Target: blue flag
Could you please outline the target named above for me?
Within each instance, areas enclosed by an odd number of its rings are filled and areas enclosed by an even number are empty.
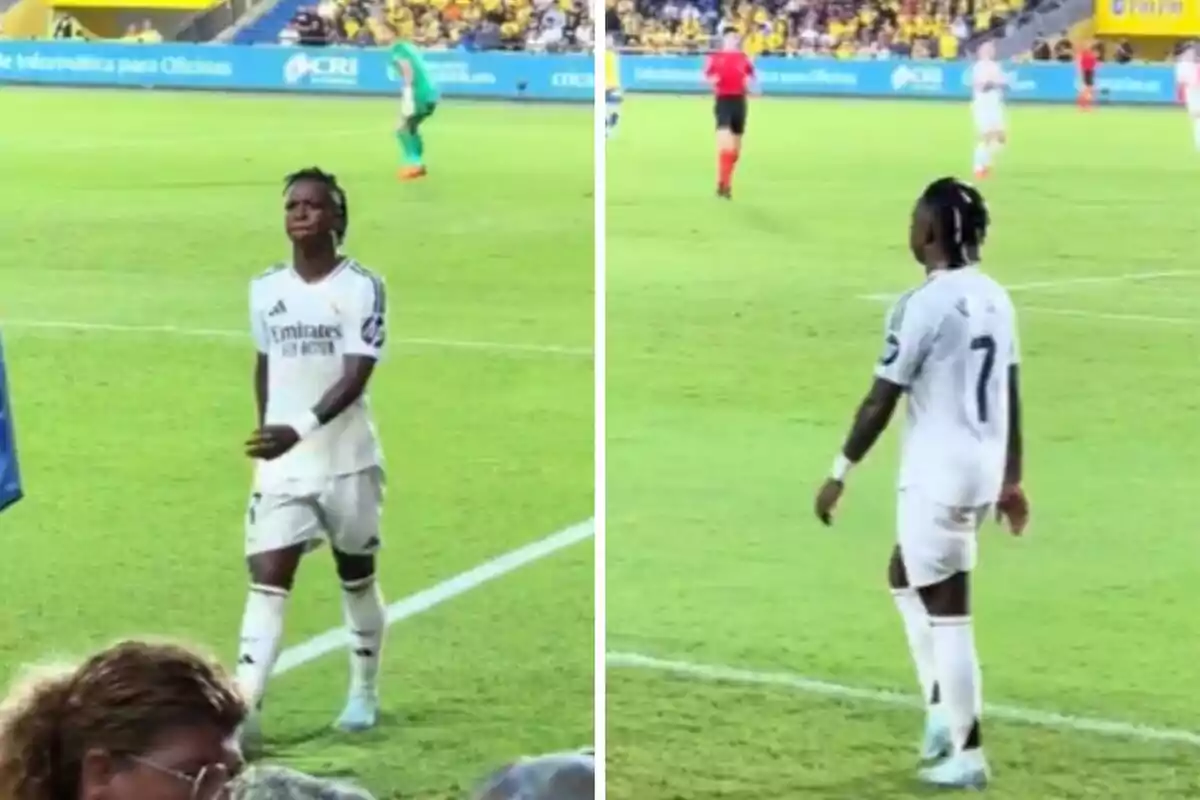
[[[12,420],[2,343],[0,343],[0,512],[21,499],[23,495],[18,464],[14,429]]]

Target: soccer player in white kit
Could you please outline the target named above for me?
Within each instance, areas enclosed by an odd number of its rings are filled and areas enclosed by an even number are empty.
[[[258,719],[267,683],[281,648],[286,603],[303,554],[328,540],[341,583],[344,616],[350,636],[350,688],[348,701],[336,725],[346,731],[364,730],[375,725],[378,711],[377,679],[386,624],[383,600],[375,575],[375,555],[381,544],[380,517],[384,485],[382,454],[368,407],[366,387],[385,345],[386,303],[383,280],[340,253],[349,221],[346,195],[333,176],[314,168],[290,175],[285,182],[285,227],[293,249],[292,260],[255,278],[250,284],[250,317],[257,353],[254,381],[259,425],[246,444],[246,454],[257,461],[254,485],[246,518],[246,553],[251,582],[242,625],[237,677],[254,710],[243,737],[252,748],[260,735]]]
[[[928,273],[924,283],[902,296],[888,314],[884,347],[871,391],[861,405],[847,439],[817,497],[815,513],[828,526],[852,466],[861,462],[888,424],[902,394],[907,394],[907,422],[903,436],[897,507],[897,546],[893,551],[888,578],[905,628],[927,709],[922,760],[938,762],[921,770],[921,780],[943,787],[980,788],[990,780],[981,738],[981,685],[969,604],[969,576],[976,563],[976,536],[990,511],[1007,518],[1013,535],[1020,535],[1028,521],[1029,507],[1020,486],[1022,467],[1017,331],[1014,308],[1006,291],[977,267],[990,218],[979,191],[950,177],[927,186],[915,207],[910,234],[911,252]]]
[[[981,180],[989,176],[996,153],[1006,144],[1006,132],[1004,106],[1004,91],[1007,85],[1007,77],[1001,64],[995,60],[995,45],[989,41],[979,47],[977,59],[971,68],[972,113],[977,134],[977,141],[974,154],[973,167],[976,178]]]
[[[1200,66],[1196,59],[1196,52],[1194,46],[1189,45],[1180,54],[1176,68],[1176,83],[1180,99],[1186,108],[1193,127],[1194,143],[1196,149],[1200,152]]]

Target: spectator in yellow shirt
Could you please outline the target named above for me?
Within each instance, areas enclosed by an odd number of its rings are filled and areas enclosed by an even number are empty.
[[[943,32],[939,38],[939,57],[948,60],[958,58],[959,50],[959,41],[948,29]]]
[[[761,55],[764,51],[766,47],[766,38],[760,30],[755,29],[743,39],[743,50],[752,59]]]

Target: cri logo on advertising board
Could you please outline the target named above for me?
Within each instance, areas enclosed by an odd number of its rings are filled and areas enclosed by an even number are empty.
[[[290,57],[284,66],[284,78],[287,84],[297,84],[308,79],[312,84],[341,85],[352,85],[357,83],[358,73],[358,59],[353,57],[329,56],[313,56],[301,53]]]
[[[892,90],[899,91],[907,89],[915,91],[940,91],[944,85],[944,74],[941,67],[929,66],[912,67],[907,65],[900,65],[892,72],[891,79]]]
[[[552,75],[551,83],[554,87],[590,89],[594,87],[594,75],[591,73],[575,72],[557,72]]]

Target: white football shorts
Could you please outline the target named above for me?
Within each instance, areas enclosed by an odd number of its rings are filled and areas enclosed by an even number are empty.
[[[975,99],[972,103],[972,112],[977,132],[980,136],[995,133],[1003,133],[1005,129],[1005,121],[1003,103],[997,98]]]
[[[303,544],[310,550],[317,548],[326,539],[336,551],[349,555],[372,555],[381,548],[381,516],[385,485],[384,473],[380,467],[372,467],[356,473],[334,477],[322,486],[277,492],[256,492],[252,494],[246,517],[246,555],[250,556]]]
[[[1195,118],[1200,118],[1200,89],[1193,89],[1187,91],[1185,95],[1186,105],[1189,115]]]
[[[897,507],[898,540],[902,559],[911,587],[922,587],[937,584],[960,572],[970,572],[975,568],[977,557],[977,535],[990,509],[990,505],[962,508],[949,507],[929,499],[916,488],[900,489]]]

